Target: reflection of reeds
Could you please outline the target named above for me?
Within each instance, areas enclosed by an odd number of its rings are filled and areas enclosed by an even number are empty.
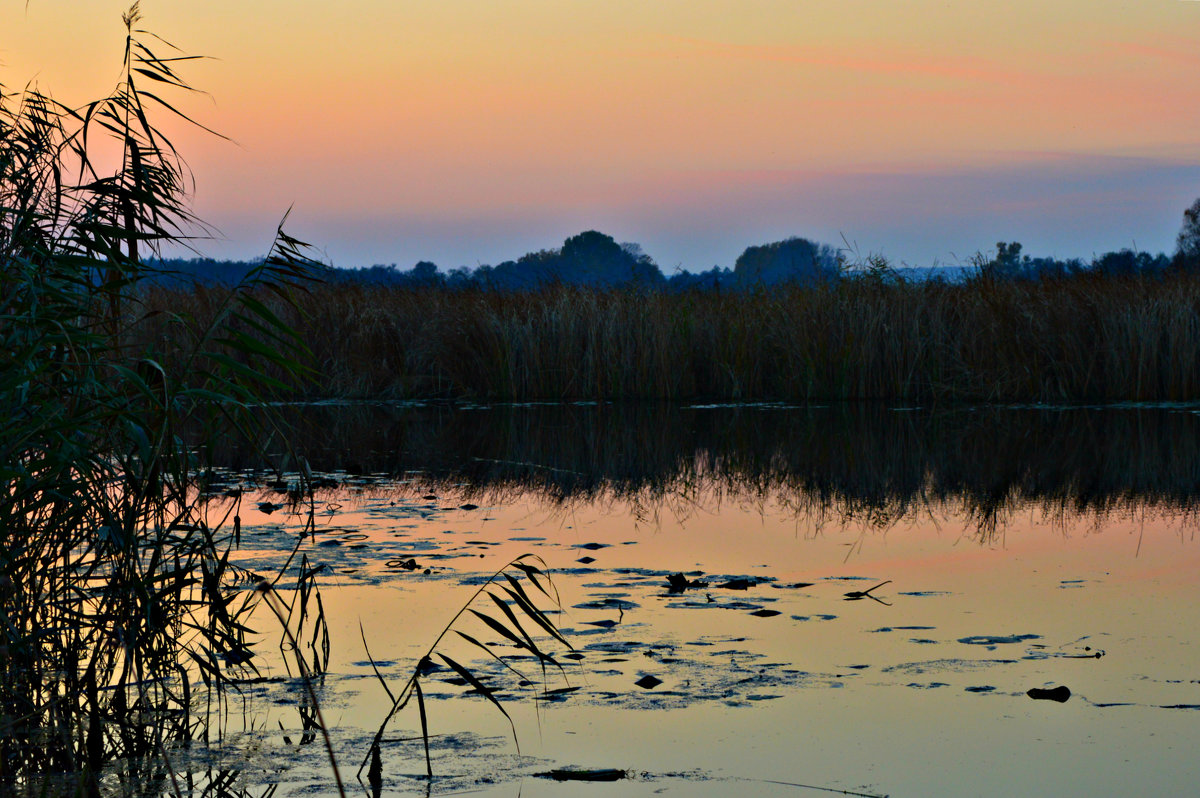
[[[1102,513],[1141,506],[1188,513],[1200,495],[1200,415],[1163,409],[1047,410],[980,408],[899,411],[880,404],[863,403],[794,409],[739,408],[699,409],[656,403],[594,406],[508,407],[456,411],[445,408],[390,410],[384,406],[298,407],[290,410],[294,434],[317,468],[375,473],[417,471],[431,484],[465,485],[468,492],[533,491],[556,501],[631,499],[652,503],[670,500],[770,499],[881,524],[943,502],[959,502],[984,530],[1018,506],[1034,504],[1053,514]],[[221,450],[215,458],[231,465],[253,465],[231,450]]]
[[[305,298],[297,323],[315,354],[324,379],[316,389],[324,395],[371,397],[462,397],[493,400],[824,400],[843,399],[1029,401],[1177,400],[1200,397],[1200,277],[1176,274],[1153,278],[1120,278],[1095,275],[1043,282],[1005,282],[977,279],[964,284],[885,282],[862,279],[754,293],[693,293],[676,295],[635,290],[605,291],[558,287],[530,293],[458,292],[347,286],[320,286]],[[204,311],[208,292],[162,292],[150,303]]]

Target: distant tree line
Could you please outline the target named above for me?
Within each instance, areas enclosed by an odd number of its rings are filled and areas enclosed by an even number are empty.
[[[967,267],[895,268],[882,256],[851,257],[846,251],[798,237],[745,248],[732,268],[716,266],[704,272],[677,271],[668,277],[637,243],[618,243],[612,236],[588,230],[565,240],[561,248],[541,250],[493,266],[459,267],[443,273],[433,262],[421,261],[406,271],[393,264],[354,268],[327,268],[323,278],[330,283],[406,288],[475,289],[503,291],[531,290],[550,285],[569,285],[602,288],[637,287],[671,292],[748,290],[788,283],[802,284],[843,279],[898,280],[1037,280],[1070,278],[1085,275],[1122,276],[1153,276],[1175,271],[1200,272],[1200,198],[1186,210],[1173,256],[1123,249],[1094,257],[1091,261],[1028,256],[1019,242],[999,242],[993,255],[976,254]],[[257,264],[249,261],[222,261],[207,259],[170,259],[160,262],[168,274],[157,282],[178,285],[201,283],[232,286]]]

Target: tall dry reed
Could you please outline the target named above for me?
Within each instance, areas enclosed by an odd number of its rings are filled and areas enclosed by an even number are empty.
[[[816,401],[841,400],[1052,402],[1173,401],[1200,399],[1200,276],[1172,274],[1156,278],[1122,278],[1094,275],[1042,282],[974,280],[963,284],[893,282],[865,279],[747,293],[666,293],[555,287],[527,293],[391,289],[351,286],[315,286],[286,317],[313,350],[319,380],[304,395],[351,397],[543,401],[610,400]],[[186,307],[203,317],[208,291],[185,294],[160,292],[148,302]]]
[[[291,300],[318,269],[303,244],[279,230],[270,252],[236,287],[175,298],[158,295],[148,287],[164,280],[159,253],[205,229],[189,208],[190,175],[180,155],[152,120],[156,111],[189,120],[162,97],[192,91],[177,71],[192,59],[142,28],[136,2],[127,13],[123,76],[112,93],[76,111],[35,90],[0,97],[0,708],[0,794],[99,796],[116,780],[132,791],[156,791],[180,775],[175,754],[195,741],[218,744],[239,681],[257,675],[255,610],[265,604],[281,625],[311,699],[298,709],[305,728],[326,731],[309,677],[322,671],[330,653],[322,609],[306,611],[320,566],[310,568],[299,550],[315,523],[308,469],[298,476],[294,500],[309,499],[307,522],[283,568],[269,580],[230,559],[241,543],[240,488],[210,502],[218,485],[213,450],[236,437],[272,438],[274,415],[260,410],[272,396],[308,382],[307,350],[284,318],[309,321],[313,316]],[[525,592],[526,581],[551,599],[553,589],[537,567],[518,557],[475,593],[502,611],[503,617],[469,609],[488,628],[513,638],[523,616],[557,642],[566,642]],[[379,329],[369,303],[325,332]],[[239,795],[235,777],[209,782],[204,794]],[[364,374],[381,357],[385,334],[372,354],[349,365]],[[555,660],[524,633],[520,644],[541,663]],[[401,695],[419,693],[420,662]],[[470,681],[473,673],[438,650],[439,657]],[[109,173],[100,169],[110,150],[120,154]],[[475,643],[493,661],[509,653]],[[344,795],[331,744],[331,769]],[[146,299],[169,300],[152,309]]]

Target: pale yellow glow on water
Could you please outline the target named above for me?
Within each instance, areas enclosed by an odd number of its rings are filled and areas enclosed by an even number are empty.
[[[548,685],[582,687],[564,702],[536,706],[518,691],[509,706],[520,733],[521,767],[505,720],[481,700],[455,698],[463,690],[430,677],[432,733],[496,735],[494,757],[470,765],[462,752],[443,751],[435,762],[444,789],[464,789],[463,777],[484,794],[510,795],[518,778],[522,795],[558,795],[571,788],[527,775],[554,767],[619,768],[644,776],[604,787],[606,795],[778,795],[779,781],[895,795],[1170,794],[1189,790],[1199,691],[1193,674],[1200,603],[1194,576],[1200,567],[1193,519],[1150,508],[1095,518],[1051,517],[1030,508],[1013,510],[985,537],[953,503],[878,522],[847,520],[834,509],[800,513],[776,500],[725,495],[721,502],[576,502],[565,506],[514,494],[495,502],[443,492],[433,501],[416,492],[346,497],[310,555],[334,568],[323,593],[335,645],[328,696],[341,726],[374,729],[388,704],[365,662],[358,623],[387,674],[402,674],[471,590],[454,576],[492,570],[519,553],[536,552],[553,568],[566,612],[558,621],[586,657]],[[702,571],[710,586],[669,595],[662,572]],[[393,747],[385,769],[402,784],[423,765]],[[1073,696],[1064,704],[1029,699],[1027,689],[1067,685]],[[381,568],[379,557],[412,556],[433,575]],[[771,580],[742,591],[716,587],[732,575]],[[416,714],[408,712],[390,733],[400,739],[415,734]],[[887,581],[870,600],[847,601],[842,594]],[[663,683],[645,691],[633,683],[648,673]],[[468,500],[485,504],[477,510],[451,509]],[[458,648],[457,654],[484,667],[478,656]],[[780,614],[755,618],[752,606]],[[614,601],[636,604],[618,613]],[[342,546],[319,545],[345,536]]]

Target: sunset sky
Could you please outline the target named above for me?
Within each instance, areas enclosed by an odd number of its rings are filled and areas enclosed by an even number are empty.
[[[292,205],[289,230],[345,266],[432,260],[444,268],[500,262],[592,228],[641,245],[668,272],[731,264],[745,246],[797,235],[841,246],[843,239],[910,265],[952,264],[1001,240],[1020,240],[1031,255],[1083,256],[1123,247],[1169,252],[1186,206],[1200,194],[1200,3],[1193,0],[937,0],[341,0],[143,0],[144,26],[191,53],[214,57],[191,65],[184,76],[211,95],[179,99],[183,108],[236,143],[187,132],[178,141],[196,176],[196,208],[224,237],[200,247],[212,257],[252,257],[265,251],[278,218]],[[0,81],[11,91],[31,81],[70,105],[108,92],[119,77],[125,1],[0,0]]]

